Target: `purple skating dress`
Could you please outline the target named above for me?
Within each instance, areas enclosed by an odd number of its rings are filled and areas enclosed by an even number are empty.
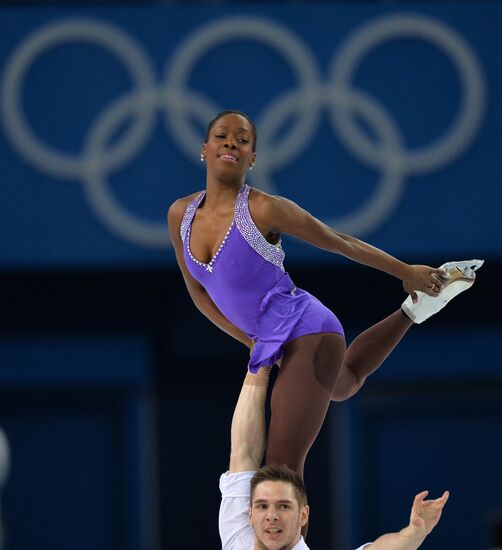
[[[276,245],[268,243],[252,220],[248,205],[250,187],[244,184],[237,196],[233,220],[219,248],[208,264],[201,262],[192,255],[190,248],[191,225],[197,210],[206,195],[203,190],[187,207],[182,220],[180,231],[184,247],[184,257],[189,272],[204,288],[224,316],[256,342],[247,367],[255,374],[260,367],[272,365],[282,357],[284,345],[302,335],[329,332],[344,334],[341,324],[335,315],[310,293],[296,287],[283,267],[284,253],[280,243]]]

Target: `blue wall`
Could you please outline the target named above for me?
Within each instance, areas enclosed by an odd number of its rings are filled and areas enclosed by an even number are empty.
[[[398,255],[498,255],[502,244],[497,215],[501,205],[498,147],[502,111],[497,29],[502,21],[502,8],[499,2],[450,4],[438,2],[397,6],[363,5],[175,7],[3,8],[0,53],[2,107],[0,153],[3,170],[1,216],[5,226],[0,236],[0,261],[4,268],[71,265],[172,265],[174,259],[165,229],[165,213],[172,200],[204,187],[204,172],[198,157],[207,122],[220,109],[238,106],[258,122],[258,164],[249,177],[250,184],[291,198],[341,231],[357,234]],[[293,262],[334,262],[334,258],[292,242],[287,251]]]
[[[152,432],[151,358],[148,343],[140,334],[106,335],[59,335],[2,338],[0,345],[0,419],[9,439],[12,466],[4,497],[4,519],[6,527],[7,548],[46,548],[105,549],[118,548],[131,549],[152,547],[152,528],[155,523],[155,516],[150,509],[155,475]]]

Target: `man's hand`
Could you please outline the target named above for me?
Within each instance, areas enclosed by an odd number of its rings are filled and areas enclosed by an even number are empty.
[[[250,345],[249,348],[250,349],[249,354],[251,356],[253,351],[256,344],[256,340],[252,340]],[[260,370],[262,371],[266,369],[267,369],[267,377],[273,365],[268,366],[270,367],[261,367]],[[282,356],[276,363],[279,367],[281,366],[282,362]],[[268,377],[267,379],[267,385],[268,383]]]
[[[389,533],[381,536],[374,542],[365,548],[368,550],[417,550],[438,523],[445,505],[449,497],[449,492],[445,491],[443,495],[439,498],[434,500],[424,500],[429,491],[423,491],[415,496],[412,507],[409,525],[400,531],[395,533]]]
[[[410,523],[407,528],[410,532],[411,536],[427,536],[438,523],[445,505],[449,497],[449,492],[445,491],[441,497],[434,500],[424,500],[429,491],[424,491],[415,496],[410,517]]]

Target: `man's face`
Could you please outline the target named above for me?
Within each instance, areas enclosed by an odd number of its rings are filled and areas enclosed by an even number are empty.
[[[249,520],[255,531],[256,539],[255,549],[266,550],[291,550],[299,540],[302,526],[307,522],[309,510],[307,505],[300,509],[293,485],[280,481],[265,481],[256,485],[249,516]]]

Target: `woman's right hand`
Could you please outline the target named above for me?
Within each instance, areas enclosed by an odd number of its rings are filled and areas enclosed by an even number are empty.
[[[444,286],[444,284],[448,279],[446,272],[440,268],[434,268],[423,265],[410,265],[409,275],[403,281],[403,286],[405,290],[412,298],[413,302],[416,302],[417,298],[416,291],[420,291],[430,296],[435,297],[439,296],[440,293]]]

